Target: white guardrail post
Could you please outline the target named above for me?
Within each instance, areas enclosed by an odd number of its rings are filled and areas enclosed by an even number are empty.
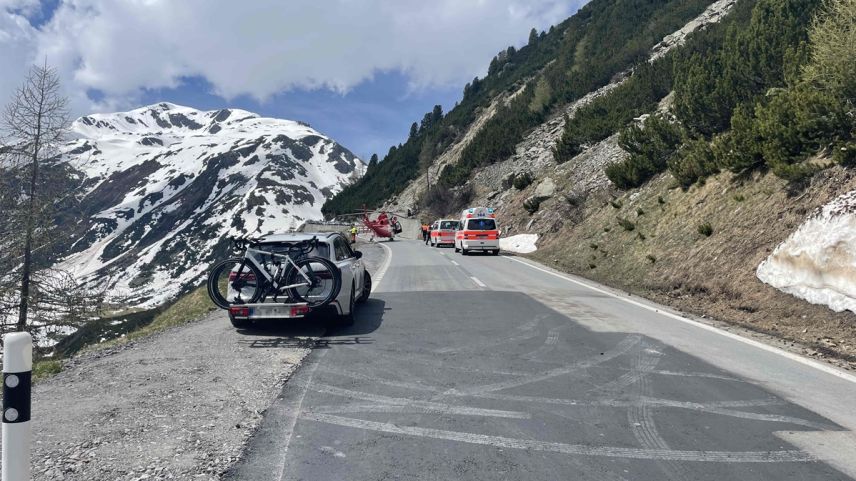
[[[4,337],[3,360],[2,445],[2,481],[31,481],[31,425],[30,421],[32,358],[32,336],[28,333],[17,332],[8,334]]]

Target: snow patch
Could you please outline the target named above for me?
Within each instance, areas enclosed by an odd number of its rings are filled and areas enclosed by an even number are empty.
[[[537,249],[536,245],[538,238],[538,234],[520,234],[512,236],[500,238],[500,250],[517,253],[524,254],[535,252]]]
[[[848,310],[856,313],[856,190],[847,193],[820,208],[779,246],[757,268],[756,275],[762,281],[780,290],[812,303],[825,305],[837,312]]]

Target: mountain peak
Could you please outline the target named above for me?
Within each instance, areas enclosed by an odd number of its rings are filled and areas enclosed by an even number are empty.
[[[322,202],[365,173],[365,164],[347,149],[307,125],[289,120],[263,117],[237,108],[202,111],[164,101],[128,111],[87,115],[74,122],[73,129],[78,138],[60,149],[84,182],[80,208],[90,217],[75,227],[68,237],[74,240],[64,254],[63,266],[81,279],[105,283],[118,296],[133,304],[156,305],[196,283],[217,253],[226,251],[228,234],[284,232],[310,219],[320,219]]]

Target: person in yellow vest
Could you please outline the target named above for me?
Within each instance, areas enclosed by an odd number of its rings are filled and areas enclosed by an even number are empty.
[[[428,224],[422,224],[421,229],[422,227],[422,231],[423,239],[427,245],[428,244],[430,237],[430,228]]]
[[[353,223],[350,229],[351,238],[351,242],[352,244],[356,242],[356,238],[358,230],[356,226]]]

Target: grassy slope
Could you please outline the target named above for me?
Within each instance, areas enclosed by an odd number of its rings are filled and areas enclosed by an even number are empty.
[[[82,350],[94,350],[114,347],[149,336],[167,329],[185,324],[202,318],[216,308],[208,296],[205,286],[194,290],[178,299],[160,312],[146,311],[151,315],[144,319],[140,326],[126,332],[126,326],[122,325],[117,328],[121,330],[111,333],[101,330],[97,331],[99,336],[107,336],[108,340],[104,342],[98,342],[99,337],[80,341],[69,346],[63,353],[63,357],[69,357]],[[58,359],[42,359],[34,362],[34,376],[38,379],[60,372],[62,368],[62,361]]]
[[[675,181],[665,173],[634,193],[625,193],[612,204],[606,196],[590,197],[583,208],[585,212],[578,224],[565,226],[543,237],[535,257],[546,263],[699,315],[704,315],[798,342],[847,359],[856,367],[856,314],[836,313],[823,306],[813,305],[781,292],[759,281],[755,276],[755,268],[773,249],[799,226],[810,212],[844,192],[856,188],[856,173],[837,167],[820,172],[805,190],[789,193],[784,182],[771,174],[757,174],[754,179],[740,180],[729,174],[721,174],[685,192],[673,187]],[[697,226],[708,222],[714,231],[710,238],[700,234]],[[629,232],[619,225],[618,217],[632,221],[636,228]],[[545,208],[557,208],[560,200],[553,199]]]

